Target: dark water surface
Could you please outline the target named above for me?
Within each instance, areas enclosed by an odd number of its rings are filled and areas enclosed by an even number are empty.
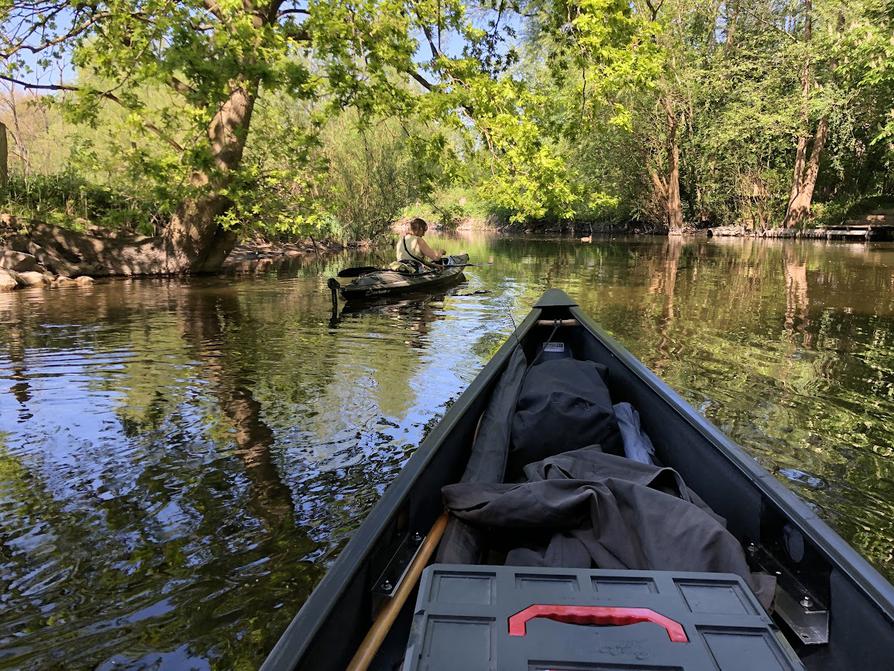
[[[468,281],[448,295],[348,316],[331,328],[325,277],[360,256],[314,261],[257,275],[208,279],[112,281],[88,289],[32,290],[0,295],[0,668],[254,669],[428,429],[444,412],[547,287],[562,287],[608,330],[796,492],[819,508],[821,514],[890,578],[894,570],[894,245],[643,239],[587,243],[514,239],[450,240],[443,245],[493,264],[467,270]]]

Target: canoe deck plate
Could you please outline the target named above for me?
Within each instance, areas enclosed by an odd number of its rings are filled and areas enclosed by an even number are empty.
[[[405,574],[422,545],[426,537],[419,532],[405,534],[398,543],[387,565],[375,583],[372,590],[374,595],[391,598],[404,578]]]
[[[829,612],[827,607],[816,594],[804,586],[802,582],[763,547],[751,542],[747,547],[753,567],[776,576],[777,581],[773,606],[774,610],[805,645],[825,644],[829,642]]]

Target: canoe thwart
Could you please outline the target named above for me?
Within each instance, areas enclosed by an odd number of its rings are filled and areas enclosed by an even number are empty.
[[[553,320],[547,319],[540,319],[536,321],[535,325],[539,327],[570,327],[579,326],[579,322],[575,319],[557,319]]]

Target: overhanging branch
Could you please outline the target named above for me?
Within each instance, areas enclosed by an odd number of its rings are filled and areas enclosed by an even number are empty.
[[[27,44],[28,39],[45,28],[49,21],[55,18],[62,10],[58,9],[40,21],[33,24],[24,35],[16,37],[9,42],[10,48],[0,54],[4,58],[8,59],[21,51],[27,51],[33,54],[38,54],[58,46],[69,40],[79,37],[93,26],[100,20],[108,17],[109,13],[98,13],[93,15],[88,19],[71,27],[67,32],[36,45]],[[74,20],[78,19],[79,12],[75,15]]]
[[[82,92],[117,103],[126,109],[131,109],[115,94],[108,91],[96,91],[88,90],[75,86],[63,84],[41,84],[22,80],[6,75],[0,74],[0,80],[7,81],[21,86],[30,90],[43,90],[77,92]],[[174,149],[181,152],[184,151],[184,147],[170,137],[161,129],[151,122],[145,121],[142,124],[145,128],[156,135]]]
[[[82,90],[77,87],[61,84],[41,84],[22,80],[6,75],[0,74],[0,80],[7,81],[21,86],[30,90],[42,90],[65,91],[77,91]]]
[[[406,72],[408,74],[428,91],[432,91],[434,89],[434,85],[430,82],[422,75],[416,71],[412,69],[407,69]]]

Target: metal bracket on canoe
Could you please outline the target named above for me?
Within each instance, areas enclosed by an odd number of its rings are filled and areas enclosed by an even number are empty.
[[[376,595],[391,598],[404,578],[407,571],[425,539],[425,535],[418,533],[408,533],[402,538],[382,573],[376,581],[372,591]]]
[[[749,558],[754,566],[776,577],[776,587],[773,606],[774,610],[791,629],[803,644],[810,645],[824,644],[829,642],[829,609],[815,593],[807,588],[793,573],[777,560],[765,548],[751,542],[747,547]]]

